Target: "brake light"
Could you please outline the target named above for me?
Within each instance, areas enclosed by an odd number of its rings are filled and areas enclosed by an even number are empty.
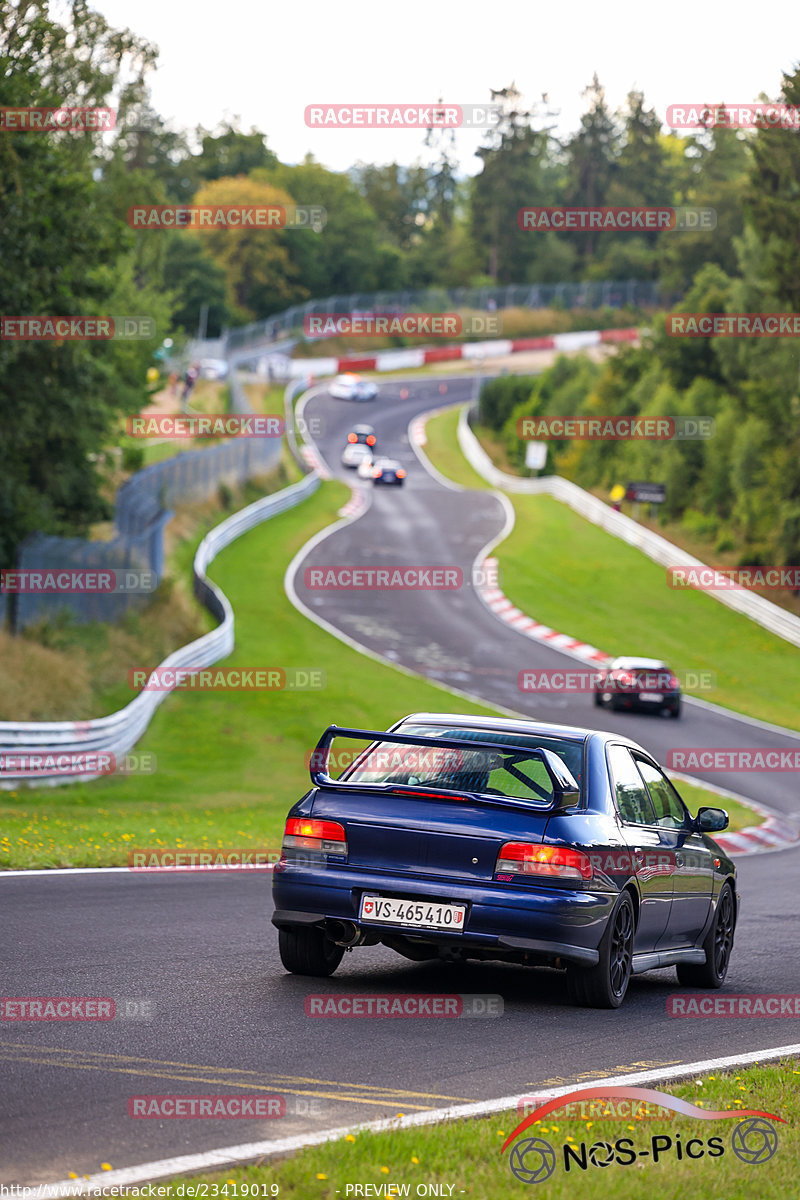
[[[373,471],[373,478],[379,478],[382,476],[383,472],[381,468],[375,468]]]
[[[376,442],[376,438],[375,435],[368,435],[366,439],[366,444],[370,446],[374,446]]]
[[[406,473],[404,469],[401,468],[396,471],[396,477],[401,479],[405,477]]]
[[[348,849],[345,828],[340,824],[332,821],[303,818],[288,818],[286,823],[282,850],[295,849],[312,850],[328,854],[347,855]]]
[[[446,792],[416,790],[402,789],[396,788],[392,790],[393,794],[398,794],[416,796],[427,798],[449,799],[467,800],[467,797],[457,792],[450,791]]]
[[[670,690],[678,690],[680,687],[680,683],[678,679],[675,675],[670,674],[669,679],[669,686]]]
[[[593,875],[592,863],[587,855],[571,848],[560,846],[513,842],[504,844],[498,855],[495,873],[522,875],[531,875],[556,879],[590,880]]]
[[[356,443],[358,439],[356,433],[350,433],[348,436],[348,442],[352,444]]]

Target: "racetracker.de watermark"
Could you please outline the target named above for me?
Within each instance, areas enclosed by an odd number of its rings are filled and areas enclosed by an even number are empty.
[[[103,106],[60,106],[56,107],[36,106],[19,107],[3,106],[0,110],[0,130],[12,132],[48,132],[63,131],[72,132],[99,131],[104,132],[114,129],[116,124],[116,114],[114,110]]]
[[[800,566],[744,566],[735,568],[688,565],[675,565],[667,568],[667,584],[674,589],[694,588],[698,590],[711,591],[752,589],[800,591]]]
[[[800,994],[747,994],[689,993],[669,995],[666,1002],[667,1016],[673,1018],[687,1017],[702,1018],[789,1017],[800,1018]]]
[[[285,431],[284,419],[276,414],[257,414],[253,415],[221,414],[179,415],[160,414],[148,416],[129,416],[126,422],[126,433],[133,437],[167,439],[224,438],[281,438]]]
[[[135,998],[41,996],[31,997],[0,997],[0,1021],[54,1021],[58,1022],[77,1021],[145,1020],[151,1020],[154,1014],[155,1006],[151,999]]]
[[[660,441],[705,440],[715,436],[715,419],[709,416],[692,417],[657,415],[645,417],[621,416],[541,416],[519,418],[516,427],[518,437],[522,440],[656,440]]]
[[[500,314],[466,314],[433,312],[413,313],[391,313],[372,312],[355,314],[349,313],[309,314],[303,318],[304,335],[309,338],[351,337],[418,336],[441,338],[464,336],[499,336],[502,332],[502,320]]]
[[[278,668],[166,668],[158,667],[151,671],[140,668],[131,668],[128,672],[128,686],[135,691],[252,691],[304,691],[325,689],[327,682],[327,674],[323,669],[294,667]]]
[[[400,768],[415,773],[440,773],[460,770],[464,762],[464,752],[457,748],[439,747],[435,749],[396,744],[385,745],[367,752],[350,748],[321,750],[315,749],[305,754],[305,765],[309,770],[333,772],[346,770],[358,761],[358,770],[386,773]]]
[[[774,771],[779,772],[800,771],[800,749],[792,750],[738,747],[734,748],[685,747],[672,749],[667,752],[665,764],[667,768],[678,771],[691,770],[711,772]]]
[[[746,338],[765,337],[773,338],[800,337],[800,314],[783,312],[752,312],[720,313],[696,312],[690,313],[668,314],[665,319],[665,331],[668,336],[693,338],[714,337]]]
[[[222,849],[212,848],[158,847],[154,848],[136,848],[128,852],[128,870],[136,872],[197,871],[268,870],[281,859],[281,850],[268,848],[240,848]]]
[[[0,569],[0,593],[35,594],[116,594],[151,593],[158,587],[158,576],[154,570],[129,568],[123,570],[111,569],[90,569],[55,568],[51,569]]]
[[[668,671],[640,671],[611,674],[601,670],[548,670],[524,669],[517,674],[517,685],[519,690],[525,692],[589,693],[599,691],[621,694],[638,694],[642,692],[663,693],[674,691],[678,687],[686,691],[713,690],[717,687],[717,673],[710,671],[685,671],[678,674]]]
[[[503,997],[497,994],[375,994],[312,994],[305,997],[304,1006],[305,1016],[323,1018],[443,1018],[452,1019],[501,1017],[504,1010]]]
[[[226,229],[294,230],[303,229],[321,232],[327,221],[327,210],[321,205],[263,205],[243,204],[195,205],[146,205],[130,206],[127,213],[127,224],[135,230],[177,229],[203,231]]]
[[[492,128],[499,124],[502,114],[502,106],[498,104],[446,104],[440,101],[435,104],[403,103],[344,104],[310,104],[305,107],[305,122],[308,127],[331,129],[373,128],[379,129],[476,128]]]
[[[700,103],[687,103],[668,105],[666,113],[666,125],[671,129],[698,130],[717,127],[735,129],[772,128],[800,129],[800,110],[798,106],[781,103],[756,102],[750,103],[712,105]]]
[[[143,315],[118,315],[82,316],[44,315],[12,316],[0,316],[0,340],[42,341],[152,340],[156,335],[156,324],[154,318]]]
[[[554,1110],[562,1120],[587,1120],[595,1122],[602,1120],[669,1120],[674,1118],[674,1112],[656,1103],[630,1098],[596,1097],[598,1098],[571,1101]],[[517,1102],[516,1110],[519,1117],[524,1117],[547,1102],[550,1096],[522,1096]]]
[[[310,590],[394,590],[403,591],[426,590],[456,590],[466,587],[480,588],[498,586],[498,572],[496,566],[485,562],[482,566],[473,568],[469,578],[465,580],[465,573],[460,567],[442,564],[420,565],[399,564],[382,567],[356,567],[351,564],[329,564],[318,567],[307,567],[304,572],[304,586]]]
[[[155,755],[144,752],[130,752],[119,757],[108,751],[20,752],[0,752],[0,785],[6,779],[23,778],[39,775],[45,776],[122,775],[153,774],[157,768]]]
[[[527,207],[518,209],[517,226],[524,231],[624,232],[693,231],[708,231],[717,227],[717,211],[711,208],[678,207],[566,206]]]
[[[127,1105],[128,1116],[134,1119],[264,1119],[283,1118],[286,1114],[286,1101],[284,1096],[275,1094],[249,1095],[244,1096],[227,1094],[203,1095],[173,1095],[139,1095],[129,1097]]]

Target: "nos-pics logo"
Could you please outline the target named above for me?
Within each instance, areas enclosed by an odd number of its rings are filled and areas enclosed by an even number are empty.
[[[630,1166],[639,1161],[656,1163],[666,1158],[677,1160],[697,1160],[718,1158],[730,1151],[747,1166],[761,1165],[773,1157],[778,1147],[778,1136],[772,1121],[784,1123],[784,1118],[768,1112],[742,1109],[708,1111],[658,1090],[630,1087],[606,1087],[578,1090],[555,1098],[538,1107],[519,1124],[501,1147],[501,1155],[523,1133],[546,1115],[571,1103],[601,1098],[624,1098],[658,1105],[689,1117],[706,1121],[738,1119],[726,1147],[724,1136],[695,1137],[684,1140],[680,1134],[653,1134],[643,1146],[637,1146],[633,1138],[599,1139],[591,1143],[564,1143],[558,1148],[539,1136],[527,1136],[514,1145],[509,1156],[509,1169],[519,1181],[527,1184],[542,1183],[552,1176],[560,1162],[565,1172],[578,1171],[583,1172],[612,1165]]]

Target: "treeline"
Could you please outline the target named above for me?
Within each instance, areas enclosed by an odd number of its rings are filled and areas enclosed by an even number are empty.
[[[202,304],[208,304],[208,330],[264,317],[305,300],[338,294],[425,288],[626,279],[658,281],[666,292],[682,294],[702,263],[716,263],[728,272],[736,268],[731,239],[743,230],[742,204],[752,163],[749,144],[734,131],[716,130],[693,138],[661,133],[661,119],[639,92],[631,92],[622,112],[612,112],[596,77],[585,93],[586,111],[574,136],[561,141],[553,135],[553,114],[523,107],[514,88],[501,93],[502,114],[478,151],[482,170],[473,178],[459,178],[456,159],[457,131],[429,130],[424,138],[431,165],[355,164],[347,174],[333,173],[309,157],[296,166],[279,162],[260,130],[244,133],[229,125],[213,134],[203,129],[175,134],[146,103],[122,115],[140,126],[120,133],[110,153],[109,171],[123,170],[128,195],[141,202],[292,203],[323,206],[328,212],[324,232],[277,231],[266,238],[261,230],[163,233],[163,281],[176,297],[175,322],[188,332],[196,330]],[[690,233],[668,231],[618,232],[521,230],[516,217],[523,206],[688,206],[714,209],[716,228]]]
[[[538,378],[502,377],[482,387],[480,420],[502,439],[510,463],[523,472],[526,445],[517,432],[520,418],[546,416],[713,417],[713,436],[696,440],[550,441],[545,473],[555,472],[608,496],[614,486],[636,479],[666,484],[666,502],[658,509],[661,522],[679,521],[689,540],[698,539],[737,564],[800,564],[800,358],[793,338],[682,338],[668,335],[664,315],[656,317],[640,348],[625,347],[603,365],[583,357],[561,358]],[[786,275],[787,256],[797,263],[796,229],[780,225],[779,211],[784,205],[782,186],[800,183],[800,148],[768,135],[756,152],[760,166],[754,169],[752,215],[742,237],[735,239],[736,271],[730,275],[714,264],[701,268],[676,312],[786,312],[796,305],[797,276]]]

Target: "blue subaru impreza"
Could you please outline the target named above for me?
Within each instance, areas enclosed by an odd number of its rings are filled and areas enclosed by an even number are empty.
[[[387,731],[328,727],[310,758],[312,788],[289,810],[281,857],[272,879],[281,961],[289,972],[324,977],[336,971],[346,949],[379,943],[412,960],[498,960],[563,968],[572,1001],[592,1006],[617,1008],[622,1002],[632,973],[675,965],[681,984],[718,989],[727,973],[739,907],[734,863],[708,835],[728,826],[725,811],[706,807],[692,817],[672,783],[645,749],[617,734],[512,719],[426,713],[410,715]],[[340,776],[330,774],[332,745],[338,738],[352,745]]]

